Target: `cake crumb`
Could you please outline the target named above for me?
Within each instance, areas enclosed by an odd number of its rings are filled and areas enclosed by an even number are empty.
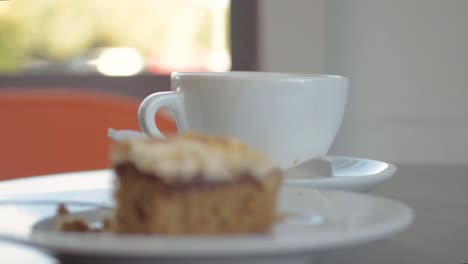
[[[57,208],[57,215],[62,216],[64,216],[69,214],[69,210],[68,209],[65,205],[64,203],[60,203]]]
[[[80,232],[88,232],[92,231],[84,220],[79,218],[72,218],[70,219],[65,219],[61,221],[60,222],[58,228],[61,231]]]
[[[101,224],[102,227],[92,227],[88,224],[86,220],[81,218],[76,217],[72,217],[68,209],[64,203],[60,203],[57,208],[56,213],[57,211],[57,220],[56,229],[60,231],[70,232],[91,233],[97,233],[110,230],[110,220],[107,218],[103,218]]]

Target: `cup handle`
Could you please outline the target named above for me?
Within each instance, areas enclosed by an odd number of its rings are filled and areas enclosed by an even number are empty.
[[[174,115],[177,125],[178,131],[185,131],[187,126],[182,104],[183,94],[177,91],[175,92],[171,91],[169,92],[160,92],[152,94],[145,98],[140,105],[138,112],[138,115],[140,127],[144,133],[150,136],[161,138],[165,137],[162,133],[158,128],[155,122],[155,118],[156,112],[160,109],[164,107],[171,111]]]

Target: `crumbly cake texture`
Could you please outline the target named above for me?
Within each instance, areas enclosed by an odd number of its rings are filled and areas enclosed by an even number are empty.
[[[170,234],[220,234],[261,233],[270,231],[276,217],[276,204],[278,190],[282,179],[281,171],[275,168],[271,162],[258,153],[236,140],[192,134],[185,134],[161,140],[149,139],[124,142],[117,142],[111,153],[116,177],[115,193],[116,207],[109,225],[110,230],[117,233]]]
[[[97,228],[96,227],[92,227],[85,221],[87,220],[77,217],[70,214],[68,208],[64,205],[66,204],[60,203],[57,208],[55,225],[57,230],[68,232],[88,233],[92,232],[93,233],[109,231],[109,220],[106,218],[102,219],[102,223],[101,227]]]

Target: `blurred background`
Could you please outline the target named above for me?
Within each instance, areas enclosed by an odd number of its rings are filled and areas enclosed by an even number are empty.
[[[260,49],[260,69],[271,71],[315,72],[344,75],[350,77],[350,92],[342,127],[330,153],[365,157],[402,162],[448,164],[468,164],[468,34],[465,29],[468,25],[468,1],[420,0],[302,0],[289,1],[265,0],[260,2]]]
[[[0,159],[3,165],[0,180],[44,174],[83,170],[101,169],[109,167],[108,152],[110,143],[107,134],[107,128],[139,130],[137,114],[140,101],[149,94],[170,89],[170,72],[175,71],[206,71],[259,70],[257,53],[258,5],[257,1],[241,0],[233,2],[226,0],[81,0],[9,0],[0,2],[0,118],[3,122],[0,137]],[[159,111],[155,120],[166,134],[175,133],[177,129],[169,111]]]
[[[119,0],[85,0],[81,1],[63,0],[8,0],[0,2],[0,72],[15,76],[9,83],[14,84],[19,81],[18,75],[27,76],[37,85],[44,83],[47,87],[51,80],[69,85],[73,83],[72,79],[79,79],[99,89],[104,89],[100,82],[107,81],[120,87],[115,89],[128,95],[128,84],[119,85],[116,78],[100,78],[104,77],[120,77],[139,76],[138,78],[120,79],[135,84],[135,80],[143,80],[143,76],[159,83],[155,86],[168,86],[168,78],[153,78],[167,76],[173,71],[230,71],[232,64],[230,0],[177,0],[173,1],[155,0],[137,0],[133,1]],[[150,92],[139,83],[131,95],[144,96]],[[236,19],[241,20],[241,10]]]
[[[350,77],[350,93],[343,124],[330,154],[357,156],[396,162],[455,164],[468,164],[468,106],[467,101],[468,37],[463,28],[468,24],[468,2],[436,0],[294,0],[290,1],[274,0],[111,0],[11,0],[0,2],[0,103],[0,114],[4,123],[1,158],[13,166],[10,173],[16,172],[19,159],[37,160],[37,164],[22,172],[18,176],[74,170],[103,168],[108,163],[101,157],[107,148],[105,129],[109,127],[138,129],[136,113],[140,100],[153,92],[170,89],[169,74],[173,71],[207,71],[252,70],[286,72],[336,74]],[[61,159],[63,164],[71,158],[63,155],[70,143],[64,135],[76,138],[73,158],[84,161],[78,166],[64,165],[58,168],[44,165]],[[82,155],[88,150],[81,143],[94,137],[95,155],[86,162]],[[170,114],[161,113],[156,122],[164,123],[169,134],[176,129],[169,123]],[[30,156],[26,158],[21,144]]]
[[[87,72],[96,72],[110,76],[127,76],[145,72],[157,74],[167,74],[174,70],[197,71],[224,71],[229,69],[231,65],[229,49],[229,0],[195,0],[191,1],[181,0],[170,1],[158,0],[114,1],[106,0],[100,1],[90,0],[76,1],[56,0],[0,1],[2,29],[2,70],[7,71],[27,70],[32,72],[71,71],[82,73]]]

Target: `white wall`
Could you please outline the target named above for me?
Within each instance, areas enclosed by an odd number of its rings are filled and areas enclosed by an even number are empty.
[[[468,163],[468,1],[420,0],[294,0],[290,1],[264,0],[260,2],[261,35],[260,48],[263,69],[270,71],[320,72],[345,75],[351,78],[350,94],[347,110],[342,127],[331,153],[397,161],[451,163]],[[300,43],[289,43],[294,39]]]
[[[324,43],[323,12],[323,0],[259,0],[259,48],[260,66],[262,70],[269,71],[303,72],[307,73],[314,72],[323,72],[324,68],[324,58],[323,47]]]

